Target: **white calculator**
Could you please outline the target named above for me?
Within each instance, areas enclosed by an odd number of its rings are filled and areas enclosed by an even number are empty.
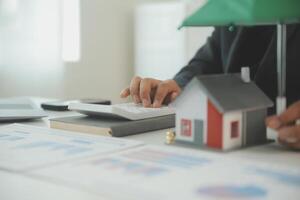
[[[123,118],[131,120],[138,120],[150,118],[163,116],[167,115],[171,115],[175,114],[175,110],[176,109],[165,106],[160,108],[146,108],[144,107],[140,104],[130,103],[126,103],[111,105],[88,104],[84,103],[71,103],[68,108],[71,110],[90,116],[108,117],[119,118]]]

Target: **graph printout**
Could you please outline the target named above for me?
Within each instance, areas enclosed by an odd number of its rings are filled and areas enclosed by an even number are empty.
[[[105,153],[110,153],[121,150],[140,145],[141,143],[135,141],[105,137],[70,132],[24,125],[12,124],[14,125],[5,126],[0,128],[0,168],[15,171],[24,171],[41,167],[46,167],[53,164],[78,158],[82,158],[94,155],[99,155]]]
[[[109,199],[128,199],[132,200],[137,199],[187,199],[191,200],[206,199],[268,199],[273,200],[294,199],[300,195],[300,169],[275,167],[271,165],[267,165],[260,163],[246,162],[240,159],[229,159],[212,152],[186,150],[181,148],[168,148],[159,146],[147,145],[143,145],[132,149],[104,156],[95,156],[82,161],[69,162],[64,164],[38,170],[31,172],[35,175],[45,178],[55,179],[62,184],[72,185],[98,194]]]

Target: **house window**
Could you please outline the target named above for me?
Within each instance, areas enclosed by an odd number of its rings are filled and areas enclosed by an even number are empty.
[[[187,119],[181,119],[181,134],[182,136],[191,137],[192,135],[192,121]]]
[[[231,122],[231,138],[238,138],[239,136],[239,122],[237,121],[233,121],[235,122]]]

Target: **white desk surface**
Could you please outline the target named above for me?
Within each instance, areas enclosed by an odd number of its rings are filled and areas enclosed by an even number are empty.
[[[101,200],[101,197],[66,187],[43,181],[30,178],[22,175],[14,174],[10,172],[0,171],[0,200],[18,200],[20,199],[27,200],[44,199],[42,200],[59,199],[66,200],[70,199],[75,200],[79,199],[92,200],[96,199]],[[275,165],[300,167],[300,152],[292,151],[272,142],[271,144],[243,149],[229,152],[215,152],[227,157],[236,158],[241,158],[249,161],[253,160],[257,161],[257,160]],[[164,145],[166,129],[165,130],[157,131],[125,137],[129,139],[142,141],[148,144]],[[26,122],[21,122],[24,124],[39,126],[44,127],[49,127],[49,118],[56,117],[60,117],[74,115],[74,112],[55,112],[51,111],[48,112],[49,116],[41,120]],[[6,123],[2,123],[0,126],[8,125]],[[179,152],[182,147],[178,147]]]

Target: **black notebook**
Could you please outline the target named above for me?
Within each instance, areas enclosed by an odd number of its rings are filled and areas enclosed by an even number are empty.
[[[152,131],[163,129],[171,128],[175,127],[175,115],[170,115],[140,120],[133,121],[124,119],[104,118],[98,118],[86,116],[76,116],[70,117],[56,118],[50,119],[50,127],[52,128],[64,130],[81,132],[86,133],[104,135],[116,137],[121,137]]]

